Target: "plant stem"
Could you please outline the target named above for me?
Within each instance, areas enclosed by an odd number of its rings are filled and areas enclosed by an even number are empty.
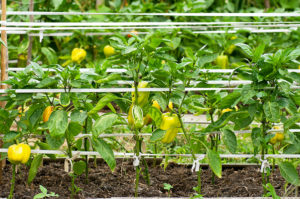
[[[14,163],[12,166],[13,171],[12,172],[12,177],[11,184],[10,193],[8,199],[12,199],[13,197],[14,190],[15,184],[16,169],[16,165]]]
[[[135,190],[135,197],[138,197],[138,189],[139,183],[140,167],[138,166],[134,169],[136,169],[136,175]],[[139,143],[140,145],[138,131],[139,130],[135,130],[136,136],[136,145],[135,147],[136,151],[136,155],[139,157],[140,148]]]
[[[73,199],[75,195],[75,175],[73,172],[71,176],[72,177],[71,184],[71,199]]]
[[[273,160],[272,167],[272,172],[274,172],[275,168],[275,158],[273,158],[272,162]],[[273,154],[275,154],[275,150],[274,145],[272,146]]]
[[[86,180],[85,178],[85,182],[86,184],[90,183],[88,181],[88,175],[89,171],[88,164],[88,155],[86,155],[85,158],[86,167],[85,170],[85,176]],[[84,140],[84,147],[85,151],[86,151],[90,150],[88,148],[88,140],[86,137]],[[86,117],[85,126],[85,134],[87,134],[87,124],[88,120]]]
[[[201,194],[201,167],[200,167],[198,172],[197,173],[198,183],[197,187],[198,185],[198,190],[197,188],[198,194]]]

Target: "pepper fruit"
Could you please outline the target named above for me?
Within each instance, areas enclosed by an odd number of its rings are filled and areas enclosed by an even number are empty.
[[[106,45],[103,50],[106,57],[107,57],[111,56],[115,54],[115,50],[112,46],[108,45]]]
[[[229,55],[233,53],[232,52],[235,50],[236,46],[233,44],[231,44],[226,50],[226,51]],[[232,36],[230,39],[230,40],[234,40],[238,38],[236,36]]]
[[[141,107],[145,106],[148,102],[148,97],[149,99],[150,92],[138,92],[138,100],[137,105],[141,106]],[[148,82],[142,81],[140,83],[139,81],[138,88],[147,88],[148,86]],[[135,103],[135,92],[132,92],[132,102]]]
[[[223,109],[221,112],[221,115],[225,114],[224,113],[233,111],[233,109],[229,108],[225,108],[227,109]],[[236,105],[235,107],[235,111],[238,111],[238,107]]]
[[[228,60],[228,56],[226,55],[219,55],[216,60],[216,64],[222,68],[222,69],[226,69],[227,68],[229,64]]]
[[[87,54],[85,50],[80,48],[74,48],[72,51],[71,58],[73,62],[77,62],[78,64],[85,59],[86,55]]]
[[[142,128],[144,124],[143,117],[143,113],[141,107],[132,104],[129,109],[128,116],[128,123],[130,128],[133,129],[138,129]]]
[[[277,132],[274,137],[271,138],[269,142],[273,145],[277,143],[278,142],[280,142],[284,140],[284,133],[280,132]],[[282,128],[278,126],[274,126],[273,128],[277,130],[279,130]]]
[[[143,119],[144,121],[144,125],[150,125],[148,124],[152,123],[152,119],[148,113]],[[157,101],[155,99],[152,104],[152,107],[155,107],[160,110],[160,107]]]
[[[18,163],[26,164],[28,161],[30,156],[31,150],[30,146],[26,144],[22,143],[21,143],[17,145],[16,144],[12,145],[8,148],[8,160],[13,164],[20,164]]]
[[[180,122],[177,115],[173,114],[172,116],[170,113],[164,113],[162,117],[162,121],[160,127],[161,130],[166,130],[166,132],[164,136],[161,141],[163,142],[161,143],[169,143],[173,142],[178,132],[180,127],[181,127]]]
[[[25,106],[23,111],[22,106],[20,106],[19,108],[18,106],[19,115],[17,116],[21,117],[23,113],[24,113],[30,108],[27,106]]]
[[[138,35],[138,32],[136,30],[132,30],[128,35],[127,33],[127,37],[130,38],[131,38],[133,34],[136,35]]]
[[[46,107],[46,108],[43,113],[42,118],[43,118],[43,122],[47,122],[49,119],[54,109],[54,107],[53,106],[50,106]]]

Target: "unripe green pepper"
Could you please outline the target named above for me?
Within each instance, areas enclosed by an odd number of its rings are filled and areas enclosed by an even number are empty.
[[[31,150],[29,145],[22,143],[21,143],[17,145],[16,144],[12,145],[8,148],[8,160],[13,164],[20,164],[18,163],[26,164],[28,161],[30,156]]]
[[[222,69],[226,69],[227,68],[229,64],[228,60],[228,56],[226,55],[219,55],[216,60],[216,64],[222,68]]]

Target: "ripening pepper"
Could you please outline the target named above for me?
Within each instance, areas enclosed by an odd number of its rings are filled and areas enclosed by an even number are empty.
[[[87,54],[85,50],[80,48],[74,48],[72,51],[71,58],[73,62],[77,62],[78,64],[85,59],[86,55]]]
[[[16,144],[12,145],[8,148],[8,159],[11,163],[16,164],[23,163],[21,164],[26,164],[28,161],[30,156],[31,150],[29,145],[22,143],[21,143],[17,145]]]
[[[233,44],[231,44],[226,50],[226,51],[229,55],[233,53],[232,52],[235,50],[236,46]],[[234,40],[238,38],[236,36],[232,36],[230,39],[230,40]]]
[[[162,117],[162,121],[160,127],[161,130],[166,130],[166,132],[164,136],[161,141],[163,142],[161,143],[169,143],[173,142],[178,132],[180,127],[181,127],[180,122],[177,115],[173,114],[172,116],[170,113],[164,113]]]
[[[137,105],[141,106],[141,107],[145,106],[148,102],[148,97],[149,99],[150,92],[138,92],[138,100]],[[139,81],[138,88],[147,88],[148,86],[148,82],[142,81],[140,83]],[[135,103],[135,92],[132,92],[132,102]]]
[[[42,115],[43,119],[43,122],[47,122],[49,119],[54,109],[54,107],[53,106],[50,106],[46,107],[46,108],[43,113],[43,117]]]
[[[148,113],[143,119],[144,121],[144,125],[148,125],[149,124],[152,122],[152,119]],[[160,107],[157,101],[155,99],[152,104],[152,107],[155,107],[160,110]]]
[[[226,55],[219,55],[216,60],[216,64],[222,68],[222,69],[226,69],[227,68],[229,64],[228,60],[228,56]]]
[[[127,34],[128,39],[129,38],[131,38],[133,34],[134,35],[138,35],[138,32],[136,30],[132,30],[132,32],[131,30],[129,34]]]
[[[134,128],[138,129],[142,128],[144,124],[142,110],[140,107],[132,104],[129,109],[128,116],[128,121],[129,127],[132,129],[136,129]],[[134,117],[135,115],[135,119]]]
[[[103,50],[106,57],[107,57],[111,56],[115,54],[115,50],[112,46],[108,45],[106,45]]]

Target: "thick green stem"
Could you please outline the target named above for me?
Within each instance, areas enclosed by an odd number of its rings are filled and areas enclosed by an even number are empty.
[[[10,193],[8,199],[12,199],[13,197],[14,190],[15,184],[16,169],[16,165],[14,163],[12,166],[13,171],[12,172],[12,177],[11,184]]]
[[[138,188],[139,184],[140,170],[140,166],[137,166],[135,167],[136,171],[136,175],[135,190],[135,197],[138,197]],[[139,135],[139,131],[137,130],[135,130],[136,145],[135,148],[136,156],[139,157],[140,151],[140,146]]]
[[[264,119],[262,122],[262,137],[264,141],[266,134],[266,122]],[[265,189],[266,183],[266,177],[264,171],[262,173],[262,181],[264,192],[265,195],[267,192],[266,187]],[[264,160],[265,158],[265,145],[263,142],[262,146],[261,155],[261,159]]]
[[[75,195],[75,174],[73,173],[72,172],[71,179],[72,177],[71,182],[71,199],[73,199]]]
[[[89,168],[88,167],[88,155],[86,155],[85,158],[86,167],[85,170],[85,176],[86,180],[85,178],[85,182],[86,184],[90,183],[88,181]],[[84,147],[85,151],[88,151],[89,150],[88,145],[88,140],[86,137],[84,140]],[[87,125],[88,119],[86,119],[85,124],[85,134],[87,134]]]
[[[141,158],[145,168],[144,175],[144,177],[146,181],[147,185],[150,185],[150,176],[149,172],[148,165],[144,157]]]
[[[273,158],[272,161],[272,172],[276,171],[275,170],[275,158]],[[272,149],[274,155],[275,153],[275,149],[273,144]]]
[[[198,188],[197,190],[199,195],[200,193],[201,195],[201,167],[200,167],[198,172],[197,172],[198,186],[197,184]]]
[[[157,142],[155,142],[154,145],[154,153],[157,154]],[[155,155],[154,158],[153,163],[153,167],[156,167],[156,163],[157,159]]]

